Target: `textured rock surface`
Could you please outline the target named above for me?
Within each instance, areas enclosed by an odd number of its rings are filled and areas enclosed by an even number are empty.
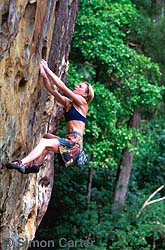
[[[0,2],[0,120],[1,124],[0,129],[0,155],[1,163],[5,163],[5,161],[23,157],[30,151],[44,133],[48,131],[57,130],[60,113],[60,107],[55,103],[53,98],[47,92],[43,86],[42,80],[39,75],[39,63],[42,57],[47,59],[51,68],[65,80],[68,63],[68,57],[70,46],[78,5],[78,0],[42,0],[38,1],[32,0],[6,0]],[[26,243],[30,241],[34,238],[36,230],[46,210],[51,194],[54,176],[53,161],[52,155],[49,155],[45,165],[38,174],[23,175],[15,170],[0,169],[0,233],[1,243],[8,237],[13,241],[13,245],[10,249],[17,249],[20,237],[24,239]],[[2,243],[0,249],[6,249],[5,245]],[[21,249],[27,249],[27,244],[26,246]]]

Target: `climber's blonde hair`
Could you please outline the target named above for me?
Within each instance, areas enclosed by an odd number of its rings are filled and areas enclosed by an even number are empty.
[[[90,86],[92,85],[87,82],[82,82],[85,83],[87,86],[87,93],[86,91],[87,95],[87,98],[86,99],[88,103],[92,101],[94,97],[94,90],[92,86]]]

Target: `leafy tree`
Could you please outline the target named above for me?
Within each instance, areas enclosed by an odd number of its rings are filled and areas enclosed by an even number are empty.
[[[138,137],[137,129],[140,125],[130,127],[129,123],[135,116],[135,112],[143,113],[156,106],[161,97],[162,88],[158,84],[160,76],[159,66],[150,59],[146,57],[142,54],[129,47],[129,38],[135,31],[134,23],[140,18],[140,14],[130,1],[100,1],[94,0],[92,1],[84,1],[80,2],[80,8],[77,26],[73,39],[72,56],[72,63],[81,76],[92,81],[97,81],[96,90],[96,97],[91,108],[89,119],[89,123],[88,138],[92,139],[92,148],[88,143],[89,152],[91,152],[92,166],[101,166],[106,167],[119,165],[122,169],[125,167],[125,171],[117,186],[126,186],[125,190],[120,189],[119,197],[123,196],[123,202],[124,204],[128,184],[132,161],[128,162],[129,157],[126,155],[130,154],[133,160],[133,151],[136,143],[132,143],[133,138]],[[98,91],[99,88],[101,98],[98,103]],[[103,93],[101,84],[107,88]],[[124,183],[126,173],[128,176],[127,182]],[[114,99],[110,98],[113,92]],[[99,122],[100,118],[104,127]],[[115,148],[118,150],[117,155]],[[127,164],[124,166],[124,161]],[[121,200],[116,201],[121,203]],[[89,70],[88,74],[85,73]],[[108,99],[104,96],[107,95]]]

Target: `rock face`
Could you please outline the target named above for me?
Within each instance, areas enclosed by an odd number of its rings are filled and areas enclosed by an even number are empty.
[[[0,158],[1,162],[0,177],[0,234],[1,244],[0,249],[19,249],[19,243],[25,242],[23,250],[28,248],[28,242],[34,238],[36,230],[42,219],[47,208],[51,194],[54,177],[53,158],[51,154],[48,157],[45,165],[38,174],[23,175],[15,170],[8,170],[1,167],[6,161],[21,158],[27,154],[34,146],[42,135],[48,131],[57,130],[60,114],[60,108],[44,88],[42,80],[39,74],[39,65],[42,58],[48,60],[50,67],[54,71],[65,81],[68,64],[68,57],[72,35],[78,8],[78,0],[42,0],[38,1],[32,0],[6,0],[0,2],[0,124]]]

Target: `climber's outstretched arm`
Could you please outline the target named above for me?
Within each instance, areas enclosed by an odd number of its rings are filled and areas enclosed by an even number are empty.
[[[87,104],[85,99],[81,96],[75,93],[67,87],[63,81],[61,81],[61,79],[52,72],[49,68],[46,61],[42,59],[41,64],[44,68],[44,69],[48,75],[49,76],[50,76],[54,83],[57,87],[58,88],[70,98],[78,105],[81,106],[82,104],[82,106]]]
[[[53,82],[57,87],[58,88],[61,90],[63,89],[64,85],[65,85],[63,81],[58,77],[50,70],[46,61],[42,59],[41,63],[41,67],[43,67],[47,75],[50,76],[53,81]]]
[[[65,85],[63,81],[61,81],[61,79],[54,74],[49,68],[46,61],[44,60],[41,61],[41,67],[42,65],[45,71],[48,75],[49,76],[50,76],[53,81],[53,82],[57,87],[58,88],[70,98],[78,105],[86,105],[86,100],[81,96],[77,94],[76,94]]]
[[[40,66],[40,72],[43,78],[45,87],[46,87],[49,92],[54,96],[57,101],[58,102],[63,105],[65,106],[66,104],[69,100],[68,98],[60,94],[59,92],[52,88],[51,84],[43,67],[44,66]]]

